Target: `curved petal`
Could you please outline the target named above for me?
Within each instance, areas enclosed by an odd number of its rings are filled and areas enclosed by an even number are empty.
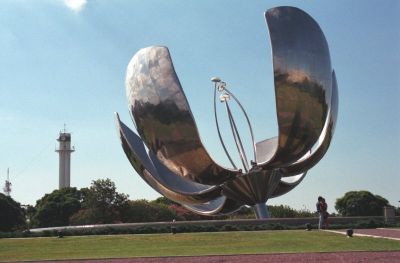
[[[274,157],[278,144],[278,137],[274,137],[256,143],[256,153],[257,161],[260,163],[265,163],[269,161]]]
[[[289,182],[283,180],[285,179],[282,178],[275,190],[273,194],[272,194],[270,198],[274,198],[287,193],[300,184],[300,183],[305,177],[307,173],[308,172],[304,172],[304,173],[298,175],[292,176],[293,181]],[[287,177],[285,178],[289,178],[291,177]]]
[[[218,186],[208,186],[195,183],[174,174],[165,168],[162,168],[160,164],[154,165],[152,161],[147,154],[142,141],[139,137],[124,124],[120,120],[118,115],[116,115],[116,120],[123,148],[129,160],[136,171],[150,186],[163,195],[179,203],[190,204],[204,203],[217,198],[221,196],[221,188]],[[161,168],[164,170],[159,171],[157,170]]]
[[[188,205],[184,205],[187,209],[198,214],[210,216],[211,215],[215,216],[220,215],[224,215],[232,213],[240,209],[242,205],[245,205],[243,203],[239,203],[235,201],[224,196],[220,196],[222,197],[216,198],[216,199],[206,203],[200,204]]]
[[[298,8],[290,7],[276,7],[268,10],[265,14],[270,34],[273,58],[274,77],[277,115],[279,129],[277,149],[273,157],[269,161],[259,164],[268,169],[286,166],[298,160],[308,152],[317,141],[323,129],[327,117],[329,105],[331,98],[331,66],[328,46],[323,33],[317,23],[307,14]]]
[[[150,151],[156,154],[161,163],[174,173],[180,176],[202,184],[219,184],[230,178],[235,177],[238,171],[225,169],[214,162],[205,149],[202,143],[191,111],[174,69],[167,47],[153,46],[139,50],[129,62],[126,79],[126,87],[129,106],[138,132]]]
[[[295,163],[289,166],[280,169],[282,176],[289,176],[297,174],[302,173],[310,169],[320,161],[327,151],[330,145],[331,140],[333,136],[336,125],[338,112],[338,90],[335,72],[333,70],[332,75],[332,94],[330,111],[329,113],[327,122],[323,132],[320,137],[316,150],[312,152],[306,156],[302,160]]]

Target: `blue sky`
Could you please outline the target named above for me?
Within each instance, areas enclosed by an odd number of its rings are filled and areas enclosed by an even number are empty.
[[[368,190],[386,198],[394,205],[399,206],[400,170],[400,43],[399,18],[400,2],[395,0],[379,1],[313,1],[162,1],[131,1],[81,0],[70,6],[63,0],[3,0],[0,5],[0,181],[3,185],[9,167],[13,188],[12,197],[24,204],[34,204],[36,200],[58,187],[58,157],[54,150],[59,132],[66,123],[76,149],[72,156],[71,185],[79,188],[89,186],[92,180],[109,177],[116,183],[118,191],[129,194],[132,199],[154,199],[160,196],[136,175],[122,151],[114,123],[114,111],[119,112],[122,120],[131,125],[127,107],[124,84],[126,65],[137,50],[152,45],[164,45],[169,47],[175,67],[199,128],[204,144],[215,160],[224,165],[229,165],[219,144],[213,119],[212,104],[213,88],[209,78],[218,76],[225,80],[246,109],[253,124],[257,141],[277,135],[272,72],[272,60],[268,33],[263,14],[269,8],[284,5],[296,6],[304,10],[317,20],[325,34],[330,48],[332,64],[336,72],[339,89],[339,112],[338,123],[331,147],[322,161],[310,171],[304,181],[295,189],[284,196],[270,200],[269,204],[281,204],[313,210],[317,195],[325,196],[332,211],[335,199],[352,190]]]

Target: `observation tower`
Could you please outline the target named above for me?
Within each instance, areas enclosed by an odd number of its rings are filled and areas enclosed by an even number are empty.
[[[71,147],[71,134],[66,132],[66,131],[65,127],[63,132],[60,132],[59,136],[57,140],[59,143],[59,147],[54,151],[58,152],[59,156],[59,189],[65,188],[66,187],[70,187],[70,175],[71,157],[71,153],[75,151],[74,146]]]

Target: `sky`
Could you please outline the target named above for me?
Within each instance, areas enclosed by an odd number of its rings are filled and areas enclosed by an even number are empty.
[[[115,126],[114,112],[119,112],[121,119],[132,128],[125,93],[125,78],[126,68],[131,58],[139,49],[154,45],[160,45],[169,47],[175,68],[194,115],[203,143],[215,161],[228,167],[229,163],[219,143],[213,117],[213,86],[210,80],[213,76],[218,76],[228,83],[228,87],[239,99],[249,115],[257,142],[277,135],[271,47],[263,13],[269,8],[288,5],[303,9],[317,21],[325,34],[330,50],[332,65],[336,72],[339,90],[339,113],[335,134],[329,150],[322,160],[310,170],[301,184],[286,195],[269,200],[268,204],[284,204],[294,208],[314,211],[317,196],[322,195],[326,198],[330,211],[334,211],[335,200],[351,190],[366,190],[384,197],[393,205],[400,206],[400,30],[400,1],[392,0],[285,1],[193,0],[151,0],[147,1],[67,0],[1,0],[0,6],[0,182],[3,186],[9,167],[12,186],[11,196],[20,203],[34,205],[36,200],[58,188],[58,156],[55,150],[59,133],[65,127],[72,135],[72,142],[76,150],[72,155],[71,186],[80,188],[89,186],[93,180],[109,178],[115,182],[118,191],[129,195],[131,199],[155,199],[160,195],[147,185],[133,170],[123,152]],[[229,124],[222,121],[224,128]]]

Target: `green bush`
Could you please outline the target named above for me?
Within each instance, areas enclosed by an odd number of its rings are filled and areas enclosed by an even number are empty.
[[[238,231],[238,228],[236,226],[232,225],[223,225],[220,229],[220,231]]]
[[[204,232],[233,231],[252,231],[273,230],[306,229],[303,224],[294,226],[290,226],[279,223],[268,223],[257,225],[242,223],[238,224],[228,223],[230,224],[218,225],[209,224],[181,225],[178,224],[174,226],[177,233]],[[142,226],[138,227],[134,226],[125,227],[115,226],[110,226],[98,228],[66,229],[62,230],[63,237],[64,236],[95,235],[128,234],[139,234],[162,233],[171,233],[171,225],[165,225],[161,226]],[[371,219],[369,220],[361,220],[350,223],[336,224],[331,224],[329,228],[332,229],[342,229],[351,228],[356,229],[365,228],[388,227],[400,227],[400,223],[398,222],[389,224],[379,220]],[[35,237],[39,236],[54,237],[58,236],[58,230],[46,230],[41,232],[20,231],[10,232],[0,232],[0,238],[21,237]],[[311,229],[316,229],[319,227],[315,224],[311,224]]]

